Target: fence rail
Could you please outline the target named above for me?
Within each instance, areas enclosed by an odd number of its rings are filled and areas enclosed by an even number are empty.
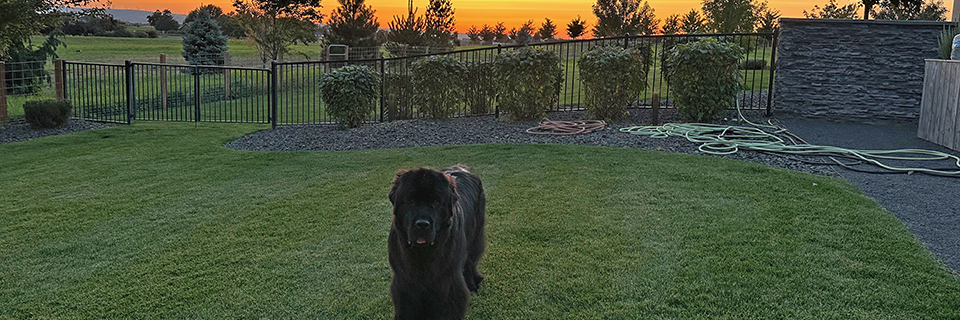
[[[498,46],[467,50],[395,57],[340,61],[272,62],[269,69],[221,66],[199,66],[130,62],[123,65],[95,63],[65,62],[62,68],[65,98],[73,100],[76,117],[94,120],[129,123],[134,120],[269,123],[273,125],[333,123],[321,99],[318,85],[322,75],[345,65],[365,65],[381,75],[380,109],[369,116],[370,122],[424,117],[413,97],[414,88],[410,66],[413,61],[424,57],[441,55],[451,57],[472,66],[463,84],[466,94],[464,101],[460,101],[455,116],[499,114],[493,83],[495,76],[491,65],[500,53],[516,49],[522,46]],[[671,94],[663,70],[666,53],[676,45],[704,38],[713,38],[736,43],[747,49],[739,71],[741,83],[745,89],[739,96],[742,108],[770,111],[774,69],[776,34],[698,34],[694,35],[645,36],[563,41],[529,45],[554,52],[561,58],[563,77],[553,111],[582,110],[583,91],[580,84],[578,58],[596,45],[612,45],[638,49],[651,56],[647,88],[634,99],[629,107],[642,108],[654,105],[653,97],[659,97],[656,104],[668,108],[672,106]]]

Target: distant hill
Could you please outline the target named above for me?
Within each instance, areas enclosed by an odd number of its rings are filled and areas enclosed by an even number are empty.
[[[106,9],[105,12],[113,16],[117,20],[133,23],[148,24],[147,17],[155,11],[149,11],[125,9]],[[174,19],[181,23],[182,23],[186,16],[182,14],[173,14]],[[75,8],[68,8],[67,11],[78,11],[83,9]]]

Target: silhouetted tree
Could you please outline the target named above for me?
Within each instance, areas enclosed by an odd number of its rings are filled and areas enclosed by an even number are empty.
[[[645,0],[641,5],[640,0],[598,0],[593,6],[593,13],[597,16],[598,20],[597,25],[594,26],[593,31],[595,37],[607,37],[637,35],[646,35],[654,33],[659,22],[655,17],[654,10]]]
[[[380,25],[375,16],[376,10],[372,9],[372,6],[365,5],[365,0],[338,0],[341,6],[334,10],[329,19],[327,25],[329,28],[324,35],[330,44],[343,44],[352,47],[371,47],[379,45],[376,35]]]
[[[586,22],[582,20],[580,16],[576,16],[578,17],[574,19],[567,25],[567,34],[571,39],[575,39],[583,35],[586,29]]]

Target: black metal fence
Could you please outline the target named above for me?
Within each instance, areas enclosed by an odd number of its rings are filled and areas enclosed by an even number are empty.
[[[469,70],[463,84],[466,94],[464,101],[460,101],[455,116],[498,114],[494,86],[495,76],[492,65],[499,53],[515,49],[521,46],[499,46],[468,50],[402,57],[361,60],[272,63],[270,69],[206,66],[191,66],[128,62],[124,65],[70,62],[64,62],[63,74],[66,98],[73,101],[75,117],[101,121],[130,123],[134,120],[269,123],[276,125],[333,123],[322,102],[318,84],[323,74],[349,64],[366,65],[381,75],[380,109],[370,115],[369,121],[373,122],[424,117],[413,98],[411,62],[427,56],[440,55],[450,56],[466,64]],[[529,45],[554,52],[560,57],[563,77],[554,111],[578,110],[583,109],[578,60],[582,54],[598,45],[613,45],[639,49],[652,57],[647,88],[632,101],[631,108],[652,107],[654,94],[660,97],[659,105],[668,108],[672,105],[671,94],[663,70],[666,53],[676,45],[704,38],[714,38],[739,44],[746,49],[739,73],[744,89],[739,98],[741,108],[770,111],[777,38],[775,34],[699,34],[695,35],[664,35],[594,39],[541,43]]]

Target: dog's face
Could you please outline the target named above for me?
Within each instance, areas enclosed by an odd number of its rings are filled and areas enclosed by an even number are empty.
[[[456,185],[452,177],[436,170],[420,168],[412,170],[398,172],[394,180],[389,194],[389,198],[394,207],[393,212],[393,224],[401,239],[411,246],[434,246],[438,233],[451,227],[453,216],[453,205],[457,200]]]

